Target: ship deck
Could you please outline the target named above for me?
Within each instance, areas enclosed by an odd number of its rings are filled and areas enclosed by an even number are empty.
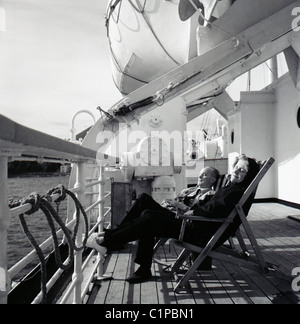
[[[93,288],[87,303],[96,304],[296,304],[300,303],[300,293],[293,291],[292,283],[297,278],[292,276],[292,270],[300,266],[300,222],[287,216],[300,216],[300,210],[273,203],[257,203],[252,206],[248,219],[267,262],[273,264],[276,270],[275,272],[263,273],[213,260],[213,271],[198,271],[190,281],[190,288],[178,294],[174,293],[175,279],[165,272],[163,266],[154,262],[152,266],[153,278],[145,283],[133,285],[128,284],[124,279],[133,273],[137,267],[132,260],[137,243],[128,244],[124,250],[108,255],[105,265],[106,275],[112,276],[113,280],[102,281]],[[180,250],[172,244],[168,243],[158,251],[155,257],[170,262],[174,261]],[[246,245],[250,244],[246,239]]]

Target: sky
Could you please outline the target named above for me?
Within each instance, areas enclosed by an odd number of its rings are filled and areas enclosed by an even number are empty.
[[[20,124],[49,134],[64,139],[70,138],[71,121],[74,114],[81,110],[89,110],[98,120],[100,113],[96,109],[99,105],[106,111],[123,97],[114,85],[112,78],[110,56],[104,18],[108,0],[0,0],[0,113]],[[234,100],[239,100],[239,90],[246,90],[247,77],[243,76],[228,88]],[[87,113],[78,115],[75,124],[76,133],[81,132],[93,123],[92,117]],[[263,65],[256,73],[261,81],[267,67]],[[262,86],[253,81],[253,90],[259,90]]]
[[[18,123],[61,138],[70,138],[71,121],[74,114],[80,110],[90,110],[97,120],[100,114],[96,107],[100,106],[106,110],[119,100],[121,96],[113,82],[110,67],[110,59],[104,17],[108,1],[104,0],[0,0],[0,113]],[[92,117],[87,114],[81,114],[76,118],[75,128],[78,133],[93,123]]]

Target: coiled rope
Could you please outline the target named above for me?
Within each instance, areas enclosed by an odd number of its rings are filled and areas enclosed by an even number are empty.
[[[31,215],[40,210],[44,213],[51,231],[54,244],[54,250],[55,260],[58,267],[63,270],[67,270],[72,266],[74,259],[74,251],[80,251],[85,247],[88,237],[88,220],[87,215],[77,197],[70,191],[65,188],[61,184],[59,186],[48,191],[46,195],[40,196],[39,194],[35,193],[30,194],[25,200],[10,203],[8,207],[13,208],[26,204],[30,204],[32,207],[29,211],[24,214],[20,214],[19,217],[20,223],[24,232],[37,254],[40,262],[41,276],[41,287],[42,297],[41,304],[47,304],[47,271],[45,257],[42,250],[29,229],[24,215]],[[52,195],[58,195],[58,198],[53,201],[58,205],[69,196],[71,197],[75,204],[76,210],[76,220],[72,237],[70,231],[64,223],[58,213],[51,204],[52,202]],[[68,259],[64,262],[62,261],[54,221],[57,223],[64,234],[68,245]],[[80,221],[80,217],[81,213],[83,216],[85,228],[85,233],[82,246],[78,247],[76,245],[76,239],[78,232]]]

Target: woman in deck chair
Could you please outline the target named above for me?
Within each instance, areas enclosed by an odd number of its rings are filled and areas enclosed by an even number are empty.
[[[103,236],[99,235],[97,239],[97,243],[93,246],[100,254],[105,255],[108,249],[115,249],[115,247],[128,242],[138,241],[138,245],[137,254],[134,262],[140,265],[139,269],[130,277],[126,279],[129,283],[140,283],[149,280],[152,276],[151,269],[153,249],[156,237],[173,238],[177,239],[179,237],[182,224],[182,220],[175,218],[173,211],[148,210],[144,210],[140,217],[126,224],[104,234]],[[259,171],[259,165],[253,160],[243,155],[236,159],[230,181],[228,185],[218,190],[211,200],[202,205],[198,204],[191,207],[187,214],[197,216],[217,218],[226,218],[240,199],[247,188],[253,180]],[[195,222],[188,224],[185,233],[184,240],[188,242],[201,245],[206,244],[215,233],[221,224],[219,223]],[[231,231],[240,224],[233,224],[228,228]],[[249,209],[251,205],[252,201],[248,203],[245,209]],[[246,214],[249,211],[245,210]]]

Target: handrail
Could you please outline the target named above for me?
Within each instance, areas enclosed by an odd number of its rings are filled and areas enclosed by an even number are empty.
[[[0,191],[0,265],[1,275],[0,282],[5,282],[5,287],[0,286],[0,304],[7,304],[7,298],[10,288],[10,278],[14,278],[22,269],[35,258],[36,252],[32,251],[25,257],[8,270],[7,267],[7,232],[9,225],[9,221],[12,215],[18,215],[28,212],[32,207],[30,203],[19,206],[12,209],[8,208],[6,200],[7,196],[7,164],[15,157],[22,161],[22,154],[58,160],[64,162],[68,160],[77,165],[77,171],[76,182],[73,189],[68,190],[75,194],[80,201],[86,195],[94,195],[98,198],[92,202],[90,206],[85,207],[85,212],[89,215],[95,208],[99,208],[99,216],[96,222],[88,232],[90,236],[96,229],[103,231],[103,227],[105,219],[109,214],[111,210],[109,207],[105,207],[105,200],[110,196],[110,192],[105,192],[105,187],[106,179],[104,175],[105,171],[105,166],[113,165],[118,159],[95,151],[51,136],[28,128],[20,125],[1,115],[0,116],[0,178],[1,182]],[[91,252],[86,261],[82,264],[82,251],[74,251],[74,272],[70,287],[61,301],[61,303],[66,302],[70,294],[74,291],[73,303],[82,303],[91,283],[95,276],[103,277],[103,261],[99,254],[97,262],[92,266],[94,268],[83,288],[83,272],[90,258],[94,255],[94,251]],[[99,179],[85,185],[84,172],[84,166],[91,163],[100,170],[100,174]],[[47,284],[47,289],[50,289],[58,279],[63,271],[59,269],[49,280]],[[82,246],[82,233],[83,225],[81,219],[75,245]],[[43,242],[40,247],[43,251],[52,244],[52,236]],[[67,222],[66,227],[71,229],[76,222],[75,217]],[[43,295],[39,293],[32,303],[40,303]],[[87,188],[96,187],[99,189],[94,192],[86,192]],[[53,201],[59,197],[56,193],[50,196]],[[63,230],[58,230],[56,235],[61,235]]]
[[[33,250],[25,257],[16,264],[8,271],[10,278],[14,277],[30,263],[37,255],[35,250]],[[94,271],[90,275],[88,282],[84,288],[83,292],[81,293],[80,302],[81,303],[87,291],[90,284],[94,278],[95,274],[100,266],[101,259],[99,257],[94,266]],[[89,236],[90,235],[97,230],[99,226],[103,223],[107,215],[110,213],[111,209],[107,207],[104,207],[108,209],[101,218],[96,223],[89,232]],[[59,269],[49,280],[47,284],[47,289],[51,288],[59,278],[59,277],[63,271]],[[15,208],[11,210],[12,213],[18,215],[20,212],[24,213],[31,208],[31,204],[26,204],[26,205]],[[75,288],[77,284],[75,279],[73,281],[62,300],[61,303],[67,302],[69,296]],[[101,198],[94,203],[90,206],[85,209],[85,212],[88,213],[96,207],[105,203]],[[47,249],[52,243],[52,237],[47,238],[40,246],[42,250]],[[83,272],[87,265],[87,261],[95,254],[92,252],[81,268],[81,272]],[[33,302],[34,303],[40,303],[42,296],[40,292]],[[74,219],[65,225],[69,228],[72,228],[76,220]],[[54,201],[59,195],[55,194],[50,196]],[[110,192],[105,194],[105,198],[110,197]],[[95,181],[94,186],[102,182],[100,181]],[[78,191],[76,188],[69,190],[74,192]],[[57,231],[58,235],[62,233],[61,229]],[[101,272],[101,277],[103,274]]]
[[[33,250],[8,270],[10,278],[13,278],[23,269],[31,262],[35,259],[37,255],[35,250]],[[11,216],[16,216],[22,213],[26,213],[33,207],[28,203],[15,208],[11,209]],[[46,250],[52,243],[52,237],[50,237],[41,243],[40,247],[42,251]],[[85,209],[86,214],[93,209],[101,203],[99,200],[98,200],[89,207]],[[65,225],[70,229],[72,228],[75,222],[75,218],[70,221]],[[99,223],[97,222],[94,226],[89,232],[89,236],[91,234],[96,230]],[[58,198],[59,194],[52,194],[51,197],[54,202]],[[69,190],[74,193],[78,191],[78,188],[74,188]],[[57,232],[58,236],[62,234],[62,230],[60,228]],[[108,215],[111,210],[109,207],[109,210],[105,213],[104,218]],[[111,193],[109,192],[105,195],[105,199],[109,197]],[[97,181],[91,184],[96,186],[100,182]],[[92,187],[90,183],[88,187]]]
[[[0,153],[5,151],[9,152],[9,156],[19,155],[24,154],[34,156],[60,159],[69,160],[73,162],[83,161],[88,162],[104,161],[108,165],[115,165],[119,160],[118,158],[107,155],[68,141],[63,140],[55,137],[29,128],[21,125],[0,114]]]

